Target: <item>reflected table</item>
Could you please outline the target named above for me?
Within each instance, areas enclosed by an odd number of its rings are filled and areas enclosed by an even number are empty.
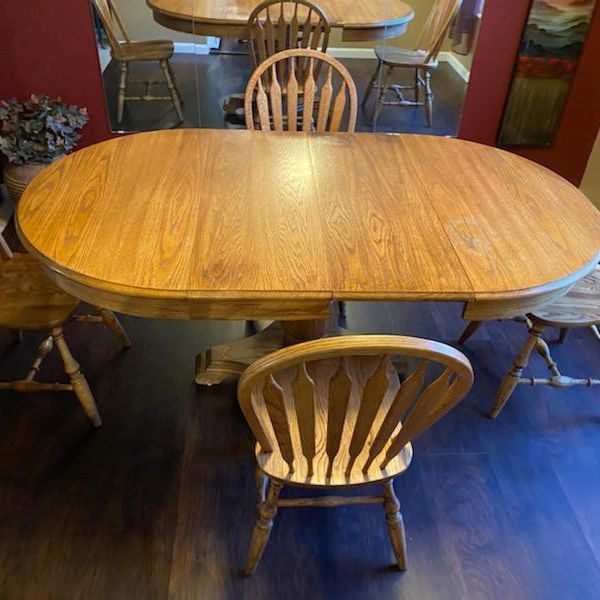
[[[341,300],[454,301],[464,302],[464,317],[479,321],[520,315],[563,293],[594,267],[600,257],[600,215],[580,191],[557,175],[533,162],[501,150],[460,140],[419,135],[274,133],[198,129],[151,132],[122,137],[85,148],[49,166],[29,185],[17,208],[17,227],[23,243],[40,261],[51,279],[74,296],[98,306],[137,316],[172,319],[266,319],[279,321],[265,331],[241,341],[213,348],[199,357],[197,382],[211,385],[242,371],[248,363],[283,344],[323,336],[332,306]]]
[[[246,24],[250,14],[259,1],[255,0],[146,0],[153,13],[155,21],[169,29],[199,35],[235,38],[247,38]],[[318,4],[326,14],[332,27],[342,29],[342,40],[347,41],[366,41],[398,37],[404,33],[408,24],[414,16],[414,11],[409,5],[399,0],[319,0]]]

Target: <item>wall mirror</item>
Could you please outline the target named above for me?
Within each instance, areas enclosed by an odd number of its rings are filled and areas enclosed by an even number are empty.
[[[373,0],[362,2],[354,0],[319,0],[315,3],[325,17],[325,24],[307,0],[293,8],[286,4],[282,18],[280,1],[265,7],[257,17],[267,47],[269,35],[273,37],[273,49],[281,44],[281,20],[287,24],[284,45],[292,45],[290,36],[295,36],[297,46],[302,45],[303,27],[310,22],[311,35],[303,43],[321,48],[325,40],[327,51],[347,68],[356,85],[358,104],[356,131],[408,132],[450,136],[457,134],[482,12],[484,0]],[[91,0],[93,17],[111,130],[127,132],[183,127],[244,128],[243,94],[254,67],[251,36],[245,22],[259,2],[255,0],[230,0],[220,3],[205,0]]]

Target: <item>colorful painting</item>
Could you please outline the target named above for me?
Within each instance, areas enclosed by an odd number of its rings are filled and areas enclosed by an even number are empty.
[[[533,0],[522,40],[498,140],[500,145],[551,145],[559,124],[570,87],[589,27],[596,0]]]

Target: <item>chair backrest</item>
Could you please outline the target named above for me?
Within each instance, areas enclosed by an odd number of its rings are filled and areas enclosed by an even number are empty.
[[[427,55],[426,62],[432,62],[436,60],[442,46],[445,36],[448,31],[454,17],[462,4],[462,0],[437,0],[431,11],[420,35],[417,45],[417,49],[426,51]]]
[[[355,129],[357,116],[357,97],[356,88],[351,76],[345,67],[335,59],[321,52],[310,49],[293,49],[280,52],[270,57],[254,71],[247,86],[245,96],[245,115],[247,129],[255,129],[255,107],[258,113],[258,125],[262,131],[291,131],[315,131],[320,132],[345,130],[352,133]],[[324,74],[320,79],[315,74],[325,65]],[[342,125],[346,116],[346,126]]]
[[[101,20],[108,37],[112,52],[118,57],[120,50],[120,45],[121,41],[130,42],[127,32],[112,0],[92,0],[95,9]]]
[[[263,452],[279,452],[292,473],[297,468],[307,469],[306,476],[312,476],[316,448],[324,448],[327,456],[326,477],[331,475],[333,463],[342,447],[340,458],[346,477],[357,470],[366,473],[373,465],[383,470],[411,440],[421,434],[459,402],[469,390],[474,379],[470,361],[459,351],[442,343],[411,337],[383,335],[329,337],[288,347],[267,356],[252,364],[243,374],[238,386],[238,396],[241,408]],[[416,362],[416,367],[399,385],[398,376],[390,361],[394,357],[401,357]],[[428,384],[428,371],[434,371],[432,381]],[[299,447],[305,460],[295,454]],[[322,471],[325,467],[322,460],[318,467]],[[315,413],[327,417],[315,419]],[[292,442],[299,436],[300,444]]]
[[[288,49],[301,48],[309,48],[326,52],[329,41],[330,25],[328,19],[320,7],[307,0],[266,0],[254,8],[248,20],[248,33],[254,69],[275,53]]]

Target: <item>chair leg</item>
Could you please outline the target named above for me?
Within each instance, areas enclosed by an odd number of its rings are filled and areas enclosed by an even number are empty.
[[[384,507],[388,532],[398,567],[402,571],[406,571],[406,540],[402,514],[400,511],[400,504],[394,490],[392,479],[383,483],[384,493]]]
[[[263,471],[257,466],[256,468],[255,477],[257,492],[259,500],[259,505],[266,501],[266,491],[269,480]]]
[[[531,329],[528,337],[522,349],[516,357],[514,361],[513,366],[506,375],[495,397],[492,408],[488,414],[489,418],[496,418],[499,414],[510,397],[518,383],[524,368],[528,365],[531,354],[533,350],[537,345],[541,334],[544,328],[538,324],[534,324]]]
[[[420,75],[419,68],[415,68],[415,85],[414,100],[417,104],[420,100]]]
[[[180,96],[175,81],[174,76],[169,64],[168,60],[161,60],[160,62],[171,97],[177,115],[180,122],[183,121],[183,116]]]
[[[426,69],[424,74],[425,78],[425,101],[424,106],[425,110],[426,122],[427,127],[432,127],[433,121],[433,94],[431,86],[431,73]]]
[[[13,253],[11,249],[8,245],[1,232],[0,233],[0,258],[6,259],[10,259],[13,257]]]
[[[273,525],[273,521],[277,513],[277,504],[278,498],[283,487],[281,483],[271,480],[266,500],[260,505],[258,517],[253,532],[246,565],[245,574],[249,576],[254,573],[259,563],[270,536]]]
[[[461,345],[465,343],[480,327],[483,323],[480,321],[472,321],[468,323],[468,324],[458,340],[457,344]]]
[[[393,70],[393,66],[389,66],[386,70],[381,84],[374,108],[372,118],[372,125],[374,130],[376,128],[377,120],[379,116],[384,101],[384,97],[388,87],[390,78]]]
[[[376,84],[376,82],[380,75],[383,66],[383,62],[379,61],[375,71],[367,87],[363,98],[362,105],[364,107],[369,99],[373,89]]]
[[[52,335],[50,335],[40,343],[35,359],[31,365],[25,378],[26,381],[34,381],[39,372],[42,363],[48,354],[52,351],[54,344]]]
[[[52,337],[61,356],[64,365],[65,371],[69,377],[74,392],[83,408],[95,427],[100,427],[102,423],[95,401],[86,379],[80,370],[80,366],[73,357],[65,341],[62,328],[56,328],[52,330]]]
[[[123,118],[123,114],[126,95],[129,65],[128,62],[122,61],[120,64],[120,78],[118,87],[117,110],[117,122],[121,123]]]
[[[563,343],[566,339],[570,331],[570,329],[566,328],[561,328],[559,334],[558,343]]]
[[[101,318],[104,323],[121,343],[123,347],[128,348],[132,346],[131,340],[120,322],[113,312],[105,309],[99,309]]]

